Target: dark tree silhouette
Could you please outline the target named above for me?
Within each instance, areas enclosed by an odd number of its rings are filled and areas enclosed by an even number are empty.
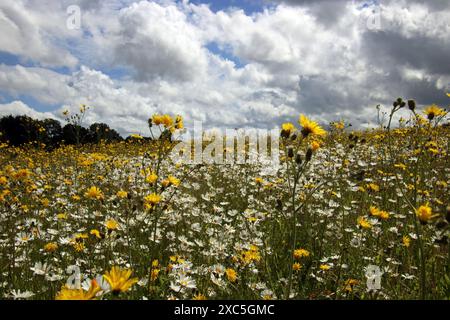
[[[27,116],[14,116],[10,115],[0,119],[0,132],[2,132],[1,140],[8,141],[10,145],[15,146],[19,146],[30,142],[34,142],[38,140],[39,134],[39,121],[33,119]]]
[[[47,149],[51,150],[62,144],[71,144],[75,145],[89,143],[97,144],[102,141],[107,143],[124,140],[117,131],[110,128],[106,123],[94,123],[88,129],[78,125],[72,124],[67,124],[62,128],[60,122],[54,119],[46,119],[41,121],[33,119],[27,116],[14,116],[10,115],[0,118],[0,141],[7,142],[13,146],[18,146],[30,143],[44,143]]]
[[[62,141],[63,137],[63,133],[61,125],[59,121],[52,119],[44,119],[46,120],[40,121],[40,125],[45,131],[41,132],[40,136],[41,142],[43,142],[48,148],[52,149],[58,146]]]
[[[89,135],[88,142],[93,143],[98,143],[101,141],[110,142],[123,140],[122,139],[118,132],[113,129],[109,128],[110,127],[106,124],[102,123],[95,123],[90,126],[89,131]]]

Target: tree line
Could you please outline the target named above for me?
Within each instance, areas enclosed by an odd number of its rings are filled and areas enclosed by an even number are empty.
[[[106,123],[95,123],[86,128],[82,126],[70,123],[62,126],[60,122],[54,119],[37,120],[25,115],[15,116],[10,115],[0,118],[0,141],[5,142],[13,146],[19,146],[32,143],[40,143],[51,149],[59,146],[63,144],[73,145],[84,144],[95,144],[101,141],[108,142],[121,141],[123,139],[117,131],[110,128]]]

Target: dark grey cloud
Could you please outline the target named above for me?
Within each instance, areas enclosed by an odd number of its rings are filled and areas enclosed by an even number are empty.
[[[363,39],[363,52],[367,59],[376,65],[381,66],[388,71],[392,68],[403,66],[407,66],[419,69],[424,69],[429,73],[446,75],[450,74],[450,65],[449,61],[450,53],[450,38],[445,41],[438,39],[420,35],[408,38],[394,31],[388,31],[386,32],[365,32]]]

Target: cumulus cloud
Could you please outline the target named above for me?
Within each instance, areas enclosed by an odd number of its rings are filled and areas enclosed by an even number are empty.
[[[10,46],[9,52],[35,62],[34,66],[0,64],[0,92],[19,100],[23,95],[30,96],[41,103],[56,106],[55,116],[66,108],[78,109],[80,103],[93,105],[86,120],[90,122],[106,122],[123,133],[145,133],[147,119],[154,111],[185,115],[187,125],[194,120],[205,121],[205,126],[234,128],[243,127],[272,128],[284,121],[294,121],[300,112],[309,114],[321,122],[347,118],[356,126],[366,126],[375,123],[375,106],[380,103],[388,105],[398,96],[417,99],[419,105],[446,102],[445,90],[449,89],[450,73],[447,54],[450,50],[450,8],[447,1],[343,1],[306,1],[300,0],[266,1],[273,4],[259,12],[248,14],[236,7],[214,12],[207,6],[188,2],[115,0],[111,1],[84,1],[40,2],[30,1],[4,1],[0,6],[0,23],[11,29],[11,37],[0,40],[0,50]],[[82,30],[70,31],[57,27],[66,17],[65,8],[73,2],[82,8]],[[30,34],[17,33],[12,26],[29,26],[34,24],[37,28]],[[371,29],[368,21],[380,13],[379,27]],[[75,69],[63,74],[49,66],[64,66]],[[53,22],[45,21],[45,7],[51,7]]]
[[[0,116],[4,116],[13,115],[13,116],[24,115],[29,116],[33,118],[41,120],[49,118],[55,118],[54,114],[47,112],[39,112],[31,108],[27,105],[21,101],[15,101],[5,104],[0,104]]]
[[[43,12],[36,9],[37,6],[29,6],[28,2],[11,0],[4,0],[0,2],[0,30],[2,30],[2,35],[0,38],[0,51],[6,52],[17,55],[26,61],[30,60],[45,66],[65,66],[74,67],[77,63],[77,58],[70,53],[67,49],[53,42],[66,34],[64,29],[65,23],[65,16],[62,14],[58,14],[50,10]],[[41,8],[46,6],[41,2]],[[63,31],[59,34],[57,30]]]
[[[175,5],[161,6],[155,3],[142,2],[136,3],[121,11],[119,15],[120,27],[116,36],[120,39],[113,49],[115,54],[116,61],[132,67],[138,81],[147,81],[156,78],[167,79],[173,81],[188,81],[205,76],[207,65],[207,50],[203,48],[196,28],[188,22],[186,14],[178,9]]]

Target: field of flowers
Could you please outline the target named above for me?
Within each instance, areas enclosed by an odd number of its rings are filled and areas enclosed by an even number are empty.
[[[126,141],[108,144],[63,146],[51,151],[34,146],[20,147],[0,145],[0,296],[7,299],[373,299],[450,299],[449,190],[450,179],[449,128],[446,111],[434,105],[419,111],[414,102],[397,99],[380,128],[354,132],[343,122],[334,122],[327,131],[302,114],[297,124],[283,123],[280,135],[281,169],[270,175],[263,164],[196,164],[173,163],[168,155],[173,145],[169,135],[183,128],[182,118],[156,114],[149,120],[150,130],[163,133],[159,139],[147,140],[138,136]],[[395,123],[392,119],[400,109],[409,111],[410,117]]]

